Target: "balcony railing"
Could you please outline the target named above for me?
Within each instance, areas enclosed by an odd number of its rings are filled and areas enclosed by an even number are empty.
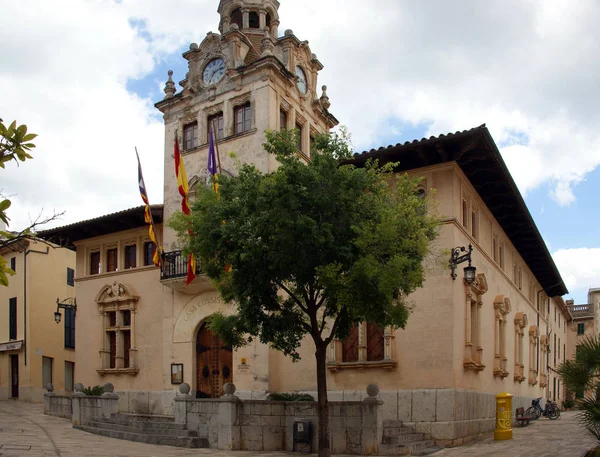
[[[593,304],[585,304],[581,305],[572,305],[568,307],[574,319],[579,318],[594,317],[594,311]]]
[[[187,277],[188,269],[188,257],[183,255],[182,251],[174,251],[163,254],[163,266],[161,272],[161,280],[167,280]],[[196,269],[196,275],[200,274],[201,270],[199,262],[197,260]]]

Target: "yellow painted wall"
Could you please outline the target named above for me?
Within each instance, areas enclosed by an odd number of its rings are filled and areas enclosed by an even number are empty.
[[[42,380],[42,356],[53,358],[52,381],[56,392],[64,393],[65,361],[75,362],[74,350],[64,349],[64,319],[58,326],[54,320],[57,297],[61,300],[74,296],[74,288],[67,285],[67,267],[75,269],[75,252],[64,248],[52,247],[40,242],[30,241],[27,250],[27,289],[26,293],[27,307],[27,336],[25,348],[18,352],[19,358],[19,375],[20,399],[38,402],[42,401],[45,390]],[[8,288],[0,288],[0,306],[4,325],[0,325],[0,342],[8,342],[8,302],[11,297],[17,297],[17,340],[24,340],[25,266],[25,251],[17,252],[17,274],[11,277]],[[10,357],[10,353],[0,353],[0,398],[10,398]],[[2,254],[8,261],[16,253],[6,252]],[[25,350],[27,354],[27,365],[25,365]]]

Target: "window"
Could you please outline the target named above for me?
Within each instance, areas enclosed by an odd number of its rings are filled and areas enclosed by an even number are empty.
[[[513,263],[513,280],[516,285],[518,281],[518,271],[517,264],[515,263]]]
[[[506,343],[507,316],[511,310],[511,303],[509,298],[499,294],[494,301],[495,317],[496,317],[495,328],[495,335],[494,376],[504,379],[508,376],[507,366]]]
[[[224,113],[220,112],[216,114],[208,117],[207,124],[208,122],[208,127],[207,131],[210,132],[211,126],[215,134],[215,139],[219,140],[224,138],[224,119],[223,114]]]
[[[234,133],[239,134],[251,130],[251,105],[248,101],[246,104],[236,107],[234,111],[235,124],[234,125]]]
[[[104,337],[101,351],[101,368],[97,370],[100,374],[116,373],[133,374],[138,372],[136,356],[137,350],[132,344],[136,339],[132,337],[135,330],[135,312],[137,305],[138,297],[132,296],[125,285],[115,282],[111,285],[105,286],[101,291],[97,302],[103,317],[103,329]]]
[[[524,373],[524,361],[523,357],[524,349],[524,335],[527,324],[527,315],[519,311],[515,316],[514,322],[515,326],[515,354],[514,377],[514,381],[520,383],[525,380]]]
[[[517,285],[519,290],[522,290],[522,270],[521,266],[518,267],[517,280]]]
[[[479,240],[479,211],[474,205],[471,210],[471,233],[473,237],[477,240]]]
[[[74,269],[67,267],[67,285],[70,286],[74,286]]]
[[[531,326],[529,332],[530,341],[529,350],[529,385],[533,386],[538,384],[537,378],[538,372],[536,364],[538,341],[539,343],[539,330],[537,326]]]
[[[64,315],[64,347],[68,349],[75,349],[75,317],[76,313],[75,309],[66,308]]]
[[[75,368],[75,364],[72,362],[65,361],[65,377],[64,375],[65,383],[65,391],[68,392],[72,392],[74,388],[74,380]]]
[[[10,260],[10,269],[16,272],[16,257],[12,257]]]
[[[315,147],[315,137],[312,135],[310,135],[310,152],[312,153]]]
[[[462,204],[462,225],[466,228],[468,228],[469,214],[469,204],[467,199],[463,197]]]
[[[584,335],[585,333],[585,323],[579,323],[577,326],[577,334],[580,335]]]
[[[463,365],[464,369],[479,372],[485,369],[483,362],[483,341],[481,333],[481,318],[482,314],[481,309],[483,305],[483,296],[488,290],[487,282],[483,274],[479,274],[476,280],[468,287],[466,295],[465,322],[465,353]]]
[[[184,151],[194,150],[198,145],[198,122],[196,121],[185,125],[183,129],[183,140]]]
[[[127,269],[136,268],[137,252],[136,245],[127,245],[129,246],[125,246],[125,257],[124,268]]]
[[[117,271],[117,262],[118,252],[117,248],[111,248],[106,251],[107,259],[107,272],[112,272]]]
[[[17,298],[15,297],[9,299],[9,340],[17,340]]]
[[[153,257],[155,249],[155,246],[153,242],[149,241],[145,242],[143,246],[144,252],[143,254],[144,258],[144,266],[154,265],[153,264]]]
[[[280,130],[286,130],[287,128],[288,120],[288,116],[287,112],[282,109],[280,111]]]
[[[554,356],[554,366],[556,366],[557,362],[557,337],[555,333],[554,336],[554,348],[553,352]]]
[[[296,124],[296,129],[298,130],[297,147],[299,151],[303,151],[303,126],[300,124]]]
[[[45,388],[50,384],[52,384],[53,374],[53,359],[49,357],[44,357],[43,355],[42,360],[42,387]]]
[[[540,374],[540,387],[542,388],[547,387],[548,383],[547,369],[548,351],[548,335],[543,334],[540,338],[541,363],[539,368]]]
[[[342,362],[349,362],[365,361],[374,362],[384,360],[384,329],[376,324],[367,323],[365,324],[362,323],[353,327],[349,335],[343,343]],[[366,330],[366,338],[364,335]],[[363,354],[360,353],[363,349]]]
[[[558,340],[558,356],[557,354],[559,361],[561,357],[561,355],[560,350],[561,342],[559,337]]]
[[[499,243],[498,236],[494,234],[492,240],[492,253],[494,262],[498,263],[499,255],[498,251],[499,245]]]
[[[100,273],[100,252],[92,252],[90,255],[90,275],[96,275]]]
[[[240,29],[242,29],[243,25],[243,18],[242,13],[240,8],[236,8],[231,14],[231,24],[237,24]]]
[[[258,13],[254,11],[249,13],[249,27],[253,29],[258,29],[260,26],[259,17]]]
[[[505,252],[503,243],[500,243],[499,246],[499,259],[498,261],[501,269],[504,269],[504,254]]]

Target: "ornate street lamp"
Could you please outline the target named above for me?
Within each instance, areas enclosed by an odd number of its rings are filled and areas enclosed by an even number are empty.
[[[54,320],[58,325],[61,321],[61,317],[60,308],[65,309],[72,309],[76,311],[77,307],[75,298],[69,297],[62,301],[60,301],[58,297],[56,301],[57,305],[56,313],[55,311],[54,314]]]
[[[456,270],[457,266],[462,263],[468,261],[468,266],[464,268],[465,282],[470,285],[476,280],[476,267],[472,266],[471,261],[472,263],[471,255],[473,250],[472,245],[469,245],[467,249],[463,246],[454,248],[453,247],[449,264],[451,271],[451,276],[454,281],[457,277]]]

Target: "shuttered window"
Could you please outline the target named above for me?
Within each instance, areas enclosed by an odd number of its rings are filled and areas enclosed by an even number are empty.
[[[125,246],[125,269],[129,269],[134,268],[136,267],[137,253],[136,245],[128,245],[130,246]]]
[[[10,260],[10,269],[16,272],[16,257],[12,257]]]
[[[65,309],[64,322],[64,347],[70,349],[75,349],[75,309]]]
[[[153,258],[155,247],[155,246],[153,242],[145,242],[143,246],[144,252],[144,266],[154,265],[153,264]]]
[[[67,268],[67,285],[70,286],[74,286],[74,269],[70,268]]]
[[[107,255],[107,270],[105,271],[110,272],[117,271],[117,260],[118,252],[116,248],[112,248],[114,249],[108,249],[106,253]]]
[[[239,134],[250,130],[251,126],[251,106],[249,102],[241,106],[235,108],[234,113],[235,122],[234,127],[234,133]]]
[[[94,252],[90,254],[90,275],[95,275],[100,273],[100,252]]]
[[[52,384],[53,374],[53,359],[48,357],[42,357],[42,387],[47,388],[48,384]]]
[[[9,299],[9,340],[17,340],[17,298],[15,297]]]

